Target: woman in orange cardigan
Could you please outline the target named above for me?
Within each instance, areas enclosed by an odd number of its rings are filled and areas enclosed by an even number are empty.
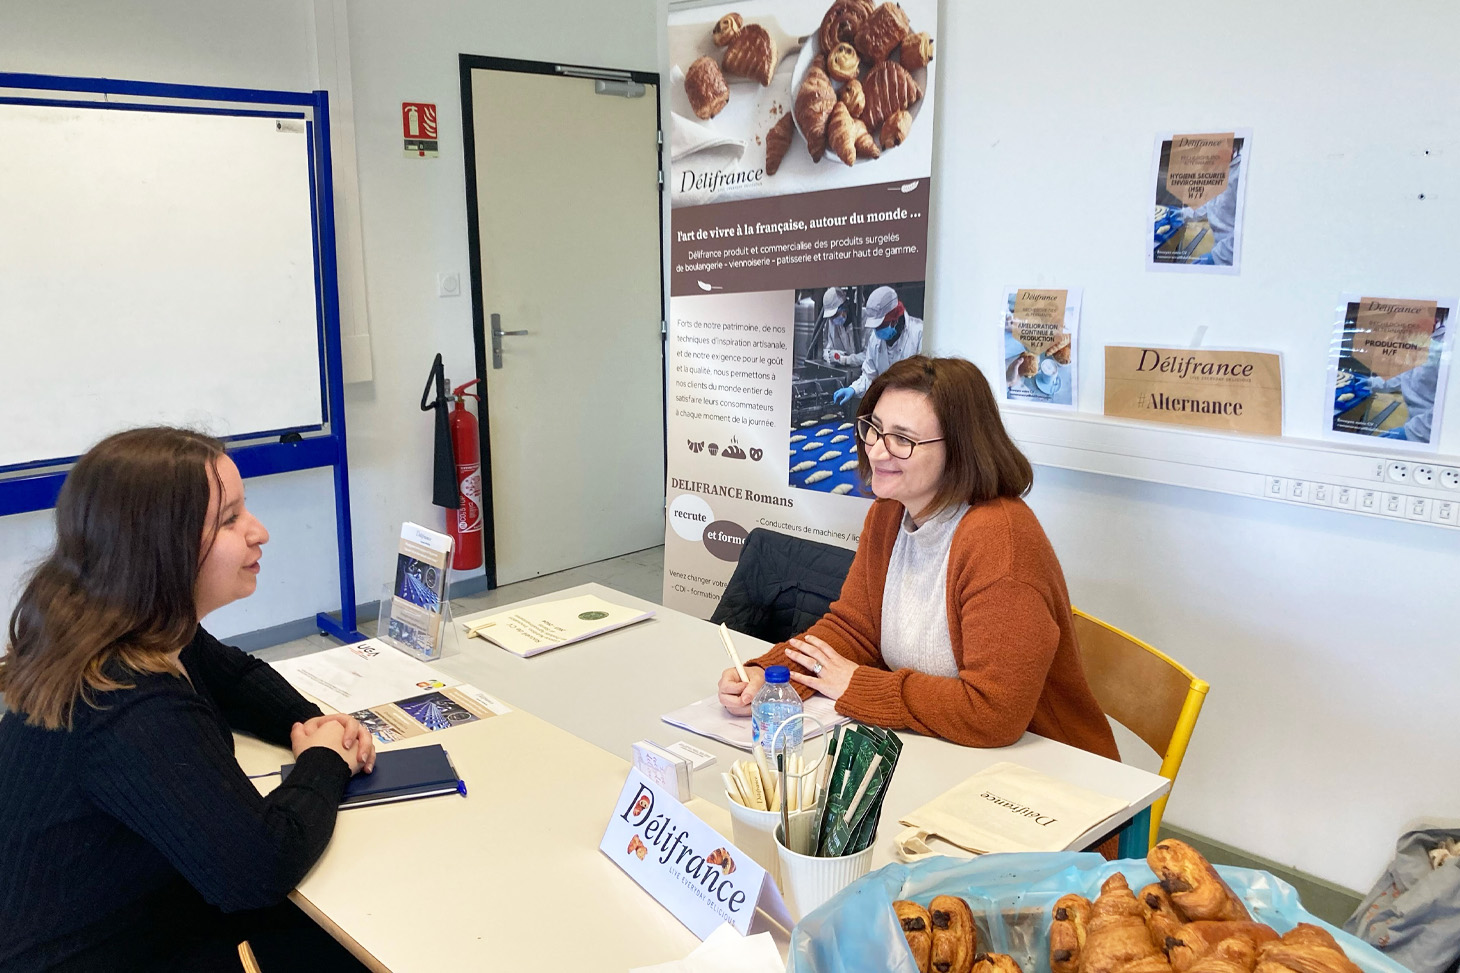
[[[974,747],[1000,747],[1014,743],[1026,730],[1114,759],[1119,759],[1112,731],[1086,680],[1074,634],[1069,597],[1058,560],[1034,514],[1021,499],[1033,483],[1031,466],[1006,434],[990,386],[975,365],[962,359],[917,356],[892,365],[869,389],[858,412],[859,472],[877,498],[867,515],[857,552],[837,601],[808,631],[747,664],[747,682],[728,668],[719,681],[719,698],[730,712],[745,716],[770,664],[789,665],[802,697],[818,692],[836,701],[837,712],[866,723],[914,731]]]

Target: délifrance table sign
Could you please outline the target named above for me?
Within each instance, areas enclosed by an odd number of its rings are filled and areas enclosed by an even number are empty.
[[[779,927],[788,934],[793,922],[774,882],[763,868],[636,769],[631,769],[614,809],[599,849],[703,941],[723,923],[729,923],[743,936]]]

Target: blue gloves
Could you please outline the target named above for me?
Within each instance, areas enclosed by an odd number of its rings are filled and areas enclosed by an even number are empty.
[[[836,405],[844,405],[854,396],[854,390],[850,385],[837,391],[833,395],[833,400]]]

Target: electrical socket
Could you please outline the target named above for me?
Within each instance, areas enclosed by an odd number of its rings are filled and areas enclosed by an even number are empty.
[[[1409,480],[1410,476],[1410,469],[1407,464],[1400,462],[1391,462],[1387,465],[1386,472],[1389,479],[1396,482],[1405,482]]]
[[[1440,484],[1447,489],[1460,489],[1460,469],[1448,468],[1442,468],[1438,472]]]
[[[1436,478],[1434,467],[1423,465],[1419,465],[1414,468],[1412,476],[1415,483],[1421,485],[1429,486],[1434,484]]]

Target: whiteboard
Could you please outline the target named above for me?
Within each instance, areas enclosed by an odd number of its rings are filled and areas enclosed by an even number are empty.
[[[1078,411],[1059,414],[1016,406],[1003,410],[1010,431],[1037,463],[1240,494],[1270,497],[1273,479],[1375,489],[1422,499],[1460,501],[1460,490],[1445,488],[1438,471],[1460,469],[1460,405],[1454,370],[1437,453],[1406,453],[1381,440],[1335,443],[1321,438],[1333,406],[1327,356],[1341,294],[1354,291],[1383,296],[1451,296],[1460,289],[1460,92],[1451,67],[1460,3],[1425,0],[1376,8],[1359,0],[1287,5],[1238,0],[1213,17],[1187,24],[1156,3],[1089,5],[1063,0],[1036,0],[1023,4],[949,4],[940,49],[939,151],[936,162],[929,326],[936,352],[969,356],[993,379],[1003,373],[1002,299],[1005,287],[1083,287]],[[1283,358],[1285,436],[1273,440],[1103,418],[1104,345],[1193,346],[1277,351]],[[1151,239],[1152,162],[1158,132],[1223,132],[1251,129],[1241,272],[1233,277],[1151,273],[1144,266]],[[1405,468],[1388,477],[1378,464],[1391,458]]]
[[[320,427],[325,415],[311,192],[310,149],[304,119],[6,103],[0,105],[0,342],[5,369],[0,394],[0,468],[74,458],[107,433],[142,424],[177,422],[226,438]]]

